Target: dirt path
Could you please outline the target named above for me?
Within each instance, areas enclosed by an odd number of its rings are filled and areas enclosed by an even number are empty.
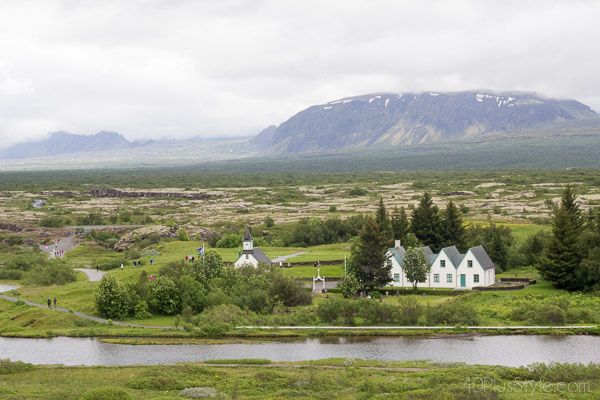
[[[96,271],[95,269],[79,268],[74,268],[74,270],[82,272],[87,276],[88,280],[92,282],[99,281],[100,281],[105,274],[105,272],[101,271]]]

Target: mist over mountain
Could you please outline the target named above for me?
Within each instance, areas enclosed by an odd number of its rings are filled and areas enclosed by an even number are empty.
[[[277,127],[271,125],[251,140],[252,144],[271,154],[300,153],[350,148],[363,148],[408,145],[452,141],[465,138],[476,138],[484,135],[503,133],[509,134],[531,129],[550,127],[564,122],[600,118],[591,108],[575,100],[548,99],[532,93],[516,92],[493,93],[487,90],[450,93],[433,92],[423,93],[381,93],[350,97],[311,107],[295,115]]]
[[[49,134],[48,138],[38,141],[30,141],[19,143],[5,149],[0,150],[0,159],[15,159],[54,156],[63,154],[96,151],[108,151],[146,145],[153,141],[135,142],[131,142],[118,133],[114,132],[104,131],[99,132],[94,135],[80,135],[72,134],[62,131],[57,131]]]

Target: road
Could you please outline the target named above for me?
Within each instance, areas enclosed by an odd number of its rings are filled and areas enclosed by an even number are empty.
[[[39,199],[34,201],[33,206],[35,208],[41,208],[42,204],[46,202],[48,200],[46,200]]]

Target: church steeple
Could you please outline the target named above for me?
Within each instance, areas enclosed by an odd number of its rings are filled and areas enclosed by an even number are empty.
[[[242,240],[243,242],[243,252],[246,253],[251,253],[254,247],[253,246],[253,239],[251,235],[250,231],[248,227],[246,227],[246,231],[244,235]]]

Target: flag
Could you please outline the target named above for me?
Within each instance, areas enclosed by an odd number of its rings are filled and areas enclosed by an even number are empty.
[[[197,249],[199,251],[198,255],[201,256],[199,255],[204,255],[204,244],[201,248]]]

